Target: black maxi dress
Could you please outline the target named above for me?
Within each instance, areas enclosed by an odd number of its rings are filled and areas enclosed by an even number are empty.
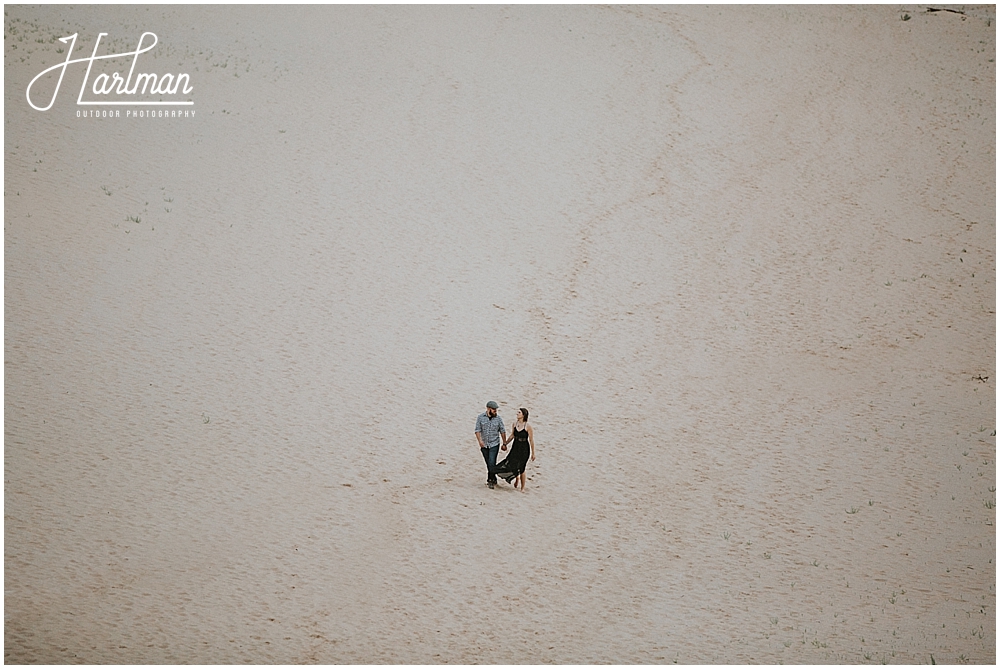
[[[514,478],[525,471],[526,464],[530,456],[530,447],[527,429],[519,430],[515,426],[513,430],[513,437],[511,450],[508,456],[502,461],[496,465],[496,475],[503,478],[509,483],[513,482]]]

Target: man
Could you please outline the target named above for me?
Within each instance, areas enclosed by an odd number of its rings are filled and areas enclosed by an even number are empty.
[[[496,462],[502,439],[505,451],[507,439],[503,421],[498,415],[498,404],[494,401],[489,401],[486,406],[486,412],[478,416],[475,429],[475,434],[488,469],[487,485],[491,489],[495,488],[497,478],[495,472]]]

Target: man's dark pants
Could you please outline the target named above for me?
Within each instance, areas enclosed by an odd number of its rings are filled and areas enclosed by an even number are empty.
[[[496,483],[497,479],[495,472],[497,459],[499,450],[499,446],[493,446],[495,447],[481,448],[481,453],[482,453],[488,469],[488,483]]]

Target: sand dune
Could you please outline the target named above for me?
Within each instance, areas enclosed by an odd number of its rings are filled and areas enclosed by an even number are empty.
[[[903,7],[44,7],[5,7],[5,663],[995,663],[995,457],[995,9]],[[191,73],[194,118],[77,118],[82,66],[71,66],[53,109],[41,113],[25,104],[27,83],[59,59],[57,38],[79,32],[78,52],[89,54],[100,31],[118,52],[133,49],[144,30],[161,40],[144,62],[155,71]],[[488,489],[472,426],[490,398],[510,425],[517,407],[529,407],[539,448],[526,493]]]

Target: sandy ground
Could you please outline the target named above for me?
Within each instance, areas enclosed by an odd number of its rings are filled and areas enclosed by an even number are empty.
[[[5,7],[4,164],[5,391],[4,658],[7,663],[987,663],[996,662],[995,8],[929,13],[925,7],[331,7]],[[54,39],[79,31],[82,56],[102,31],[109,49],[130,50],[147,29],[161,40],[144,61],[151,71],[191,73],[195,119],[84,119],[74,116],[84,68],[72,65],[53,109],[39,113],[25,104],[27,82],[61,58]],[[530,409],[538,447],[526,493],[487,486],[472,426],[490,398],[510,425],[518,406]]]

